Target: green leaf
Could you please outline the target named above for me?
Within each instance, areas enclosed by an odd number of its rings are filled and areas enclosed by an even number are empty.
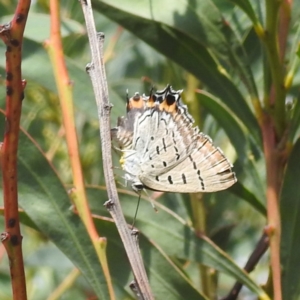
[[[247,155],[254,155],[261,154],[259,151],[263,145],[258,145],[251,138],[251,134],[249,129],[245,127],[243,123],[233,114],[232,110],[222,103],[222,101],[216,97],[206,91],[200,90],[199,92],[199,96],[201,104],[212,114],[227,134],[229,138],[237,153],[237,155],[241,161],[248,159]],[[254,154],[250,152],[252,148],[254,153]]]
[[[22,76],[29,82],[34,82],[40,85],[55,94],[57,94],[56,84],[54,79],[52,66],[48,54],[42,45],[34,41],[25,38],[23,47]],[[79,110],[81,112],[86,114],[90,120],[97,120],[97,108],[90,79],[85,70],[85,65],[80,65],[71,58],[65,57],[66,62],[69,74],[73,84],[73,96],[75,105]],[[125,82],[116,82],[110,86],[110,96],[115,106],[111,114],[112,122],[116,124],[117,117],[121,114],[121,110],[124,106],[124,101],[126,94],[126,90],[125,86],[128,84],[133,90],[133,86],[138,88],[141,87],[141,83],[137,80],[129,82],[127,79]],[[2,42],[0,45],[0,56],[5,53],[5,48]],[[5,68],[5,60],[0,60],[0,70]],[[121,92],[120,86],[124,90]],[[123,99],[119,96],[122,95]]]
[[[151,21],[155,23],[160,23],[169,27],[180,29],[184,34],[197,40],[203,44],[208,45],[213,47],[222,53],[225,53],[227,49],[226,41],[223,36],[220,30],[222,27],[222,17],[221,13],[215,4],[210,0],[203,0],[192,4],[186,0],[181,1],[180,5],[170,0],[163,0],[159,2],[155,1],[149,5],[149,2],[144,0],[135,2],[134,6],[130,0],[116,0],[113,2],[105,0],[104,1],[94,0],[93,3],[93,7],[102,14],[106,15],[110,18],[117,18],[122,17],[116,15],[132,15],[133,19],[130,21],[136,22],[135,18],[138,16],[143,19]],[[164,7],[168,9],[161,9]]]
[[[37,83],[55,94],[57,94],[56,84],[54,79],[52,66],[47,52],[41,44],[25,38],[23,46],[22,75],[28,82],[31,81]],[[77,63],[70,59],[66,58],[67,66],[70,73],[70,78],[73,82],[73,92],[75,103],[81,110],[94,119],[97,119],[97,111],[95,102],[93,101],[94,97],[90,80],[85,71],[85,66],[78,66]],[[5,47],[0,43],[0,54],[5,52]],[[0,66],[5,68],[5,61],[0,59]],[[90,101],[83,101],[83,99],[90,99]]]
[[[40,44],[30,40],[24,40],[24,58],[22,62],[23,76],[28,80],[32,80],[56,94],[57,94],[56,84],[54,79],[52,66],[47,52]],[[70,79],[73,83],[73,93],[75,105],[83,112],[94,119],[97,119],[97,111],[90,79],[85,71],[85,65],[80,66],[73,60],[65,57],[66,62],[69,74],[70,74]],[[90,101],[83,101],[83,99],[90,99]]]
[[[83,224],[77,215],[73,212],[71,203],[67,193],[58,176],[47,160],[31,138],[24,132],[20,131],[18,158],[18,188],[19,204],[41,232],[45,235],[78,267],[97,295],[101,299],[109,299],[109,296],[105,279],[103,273],[91,240]],[[0,114],[0,129],[4,133],[5,123],[4,116]]]
[[[257,145],[253,139],[249,131],[238,118],[234,115],[232,111],[217,98],[210,94],[200,89],[199,94],[200,102],[215,118],[228,136],[237,153],[238,162],[237,165],[247,165],[247,173],[253,175],[253,180],[258,181],[260,180],[255,169],[255,162],[251,163],[249,159],[250,156],[258,160],[262,155],[260,151],[262,145]],[[237,168],[237,174],[238,182],[230,190],[235,194],[245,200],[262,214],[266,215],[266,209],[258,198],[261,198],[250,192],[247,188],[242,185],[240,176],[244,170]]]
[[[266,210],[265,206],[261,203],[255,195],[246,188],[238,181],[238,182],[233,185],[230,189],[230,191],[241,198],[245,200],[258,211],[265,216],[266,216]]]
[[[151,259],[154,263],[148,260],[145,261],[148,275],[149,273],[151,287],[153,287],[153,291],[159,298],[173,300],[185,299],[187,293],[189,295],[189,299],[202,300],[208,299],[194,288],[186,276],[160,249],[156,249],[151,243],[150,241],[141,236],[140,235],[139,241],[142,251],[146,251],[148,255],[151,255]],[[104,220],[95,218],[95,223],[98,230],[102,232],[102,235],[108,237],[107,252],[111,275],[114,280],[114,286],[116,293],[117,299],[131,299],[130,293],[125,289],[127,288],[133,279],[127,257],[121,239],[114,223]],[[28,217],[25,212],[20,212],[20,218],[22,223],[34,229],[39,230],[33,222]]]
[[[184,220],[175,213],[158,203],[156,205],[158,209],[158,214],[154,211],[148,201],[141,201],[135,226],[148,239],[153,243],[153,247],[156,247],[171,257],[175,257],[196,263],[200,263],[214,268],[231,276],[237,280],[243,283],[255,294],[268,299],[265,293],[249,276],[232,261],[229,256],[214,244],[206,237],[197,237],[193,229],[186,224]],[[127,220],[132,220],[137,203],[133,198],[137,197],[126,195],[120,195],[123,211]],[[102,215],[107,213],[104,210],[95,199],[99,198],[99,191],[88,188],[91,209],[96,213]],[[148,249],[141,249],[144,254],[145,263],[148,264],[153,261]]]
[[[289,99],[286,99],[291,101],[289,104],[289,108],[287,108],[287,115],[290,123],[289,136],[290,142],[293,143],[298,138],[300,131],[300,98],[294,98],[290,97]]]
[[[258,25],[259,22],[254,10],[249,0],[229,0],[239,6],[248,16],[252,21],[254,25]]]
[[[300,162],[299,158],[300,148],[300,139],[298,139],[289,158],[286,170],[280,199],[281,221],[282,226],[281,239],[281,252],[282,274],[282,279],[283,299],[299,299],[300,295],[300,275],[298,267],[300,264],[300,258],[299,254],[300,240],[299,230],[300,226],[300,187],[299,183],[300,173]]]
[[[188,299],[202,300],[206,298],[198,291],[193,286],[183,271],[178,268],[166,255],[162,250],[154,246],[153,242],[146,237],[145,238],[142,232],[139,236],[139,244],[150,283],[150,285],[156,299],[180,300],[179,299],[185,300],[188,294]],[[108,238],[108,245],[107,250],[110,269],[115,282],[116,280],[120,286],[127,286],[133,279],[122,241],[114,223],[95,218],[96,227]]]
[[[201,8],[197,7],[197,14],[191,12],[191,8],[186,1],[187,15],[191,14],[194,18],[195,24],[193,25],[197,30],[198,34],[191,30],[189,26],[185,26],[183,20],[189,23],[190,19],[187,17],[180,16],[178,5],[167,1],[163,4],[169,3],[167,10],[161,10],[161,4],[154,10],[164,11],[156,15],[149,7],[148,2],[140,1],[139,4],[133,7],[126,1],[118,6],[114,3],[115,6],[107,4],[103,1],[93,1],[96,10],[118,23],[130,31],[160,52],[171,59],[205,83],[213,92],[221,98],[224,102],[241,120],[245,124],[247,128],[251,128],[251,132],[258,144],[260,142],[260,132],[258,124],[253,114],[249,108],[242,94],[226,73],[224,69],[216,60],[216,58],[207,47],[212,44],[216,47],[227,43],[216,23],[217,18],[220,21],[221,16],[215,8],[209,1],[204,1],[211,10],[203,10],[201,14],[208,14],[200,21],[199,12]],[[173,17],[178,15],[178,21]],[[127,2],[127,9],[123,8]],[[126,11],[130,8],[130,12]],[[210,21],[210,16],[213,21]]]
[[[24,37],[37,42],[42,43],[49,39],[50,33],[50,14],[44,14],[30,11],[27,19],[26,26],[24,34]],[[70,19],[63,18],[61,21],[61,36],[64,37],[75,33],[78,34],[83,34],[85,31],[85,27],[80,23]],[[1,23],[8,23],[13,19],[14,15],[7,15],[1,19]],[[42,24],[42,26],[37,26],[37,24]]]

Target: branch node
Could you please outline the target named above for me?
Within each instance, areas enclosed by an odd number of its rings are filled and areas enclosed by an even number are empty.
[[[114,201],[111,199],[110,199],[104,203],[104,206],[108,209],[106,210],[111,210],[114,205]]]
[[[16,16],[16,23],[20,24],[21,23],[25,20],[26,22],[26,15],[22,14],[23,13],[18,13]]]
[[[0,36],[4,42],[6,44],[7,44],[9,40],[10,42],[10,34],[11,26],[11,22],[7,23],[3,25],[0,25]]]
[[[138,298],[136,299],[140,299],[142,300],[143,298],[138,286],[135,281],[132,281],[129,285],[130,288],[136,296]]]
[[[95,69],[94,68],[94,64],[91,62],[87,64],[86,67],[86,72],[90,75],[91,70]]]
[[[105,110],[109,111],[110,112],[113,106],[110,102],[109,104],[104,106]]]
[[[132,228],[131,235],[135,237],[136,237],[136,240],[138,238],[139,234],[139,230],[135,228]]]
[[[4,232],[0,234],[0,241],[2,242],[6,241],[9,237],[10,236],[8,232]]]
[[[27,80],[26,79],[22,79],[21,83],[22,85],[23,91],[25,89],[27,84]]]
[[[105,39],[105,34],[102,32],[97,32],[97,37],[98,41],[101,41]]]

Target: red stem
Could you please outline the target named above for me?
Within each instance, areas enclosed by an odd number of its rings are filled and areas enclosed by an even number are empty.
[[[30,0],[19,0],[13,19],[9,25],[0,26],[0,37],[7,46],[6,55],[6,125],[3,144],[1,150],[1,162],[3,178],[3,186],[5,215],[5,231],[1,236],[10,261],[10,272],[12,280],[13,299],[23,300],[27,299],[22,249],[22,237],[20,232],[20,228],[18,212],[18,198],[17,175],[17,157],[19,130],[22,102],[24,95],[25,81],[22,81],[21,69],[22,49],[23,34],[30,5]]]
[[[88,203],[80,159],[77,134],[75,125],[75,117],[72,94],[72,87],[64,57],[62,40],[60,30],[61,26],[60,15],[60,0],[50,0],[50,11],[51,25],[50,40],[46,45],[48,49],[52,63],[62,110],[63,117],[63,121],[70,160],[72,170],[74,187],[75,187],[73,194],[73,201],[80,217],[87,229],[93,243],[103,270],[110,296],[110,299],[115,299],[113,287],[106,256],[106,239],[99,236],[96,227],[94,223]]]
[[[266,232],[269,236],[270,240],[270,250],[272,274],[273,279],[274,299],[277,300],[282,300],[281,279],[280,252],[281,225],[280,223],[279,196],[280,186],[281,186],[279,178],[281,173],[281,162],[276,143],[275,129],[270,116],[265,114],[262,121],[262,130],[267,176],[267,193],[266,191],[267,203],[268,231],[267,229]]]

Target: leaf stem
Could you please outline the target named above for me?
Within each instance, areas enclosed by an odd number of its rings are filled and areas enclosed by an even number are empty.
[[[191,74],[187,74],[187,86],[186,90],[184,94],[185,104],[186,102],[190,111],[194,112],[195,124],[200,128],[202,128],[201,115],[201,103],[197,100],[195,92],[199,86],[199,80]],[[190,199],[193,217],[193,228],[195,228],[196,233],[199,237],[206,234],[206,215],[202,192],[196,194],[190,194]],[[198,264],[199,273],[200,273],[202,291],[208,298],[213,299],[215,295],[215,290],[212,282],[212,278],[210,268],[202,264]]]
[[[64,58],[62,41],[60,29],[60,9],[58,0],[50,0],[50,7],[51,29],[49,42],[46,44],[52,63],[62,111],[67,144],[70,160],[75,188],[72,191],[72,195],[71,196],[77,211],[87,230],[90,236],[97,254],[105,276],[110,299],[115,299],[115,297],[108,265],[106,257],[106,239],[100,238],[96,229],[88,203],[80,159],[80,155],[79,151],[74,114],[74,110],[72,92],[72,85],[68,73]]]

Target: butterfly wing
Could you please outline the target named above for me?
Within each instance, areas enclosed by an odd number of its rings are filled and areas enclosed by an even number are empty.
[[[235,174],[232,171],[232,166],[220,149],[215,147],[209,137],[203,134],[198,132],[198,129],[191,126],[187,126],[186,122],[179,113],[174,119],[170,114],[162,112],[158,112],[157,117],[159,121],[157,127],[154,127],[156,132],[161,133],[156,135],[156,139],[148,142],[148,151],[144,155],[141,165],[141,171],[139,175],[139,179],[145,186],[153,190],[190,193],[197,192],[212,192],[226,189],[236,182]],[[161,121],[166,118],[167,122]]]
[[[212,192],[226,189],[236,182],[236,177],[232,170],[232,166],[220,149],[215,147],[209,137],[199,132],[198,128],[193,126],[193,119],[188,113],[186,106],[181,103],[180,98],[181,91],[175,91],[168,85],[165,89],[149,96],[140,97],[138,93],[127,102],[127,117],[119,120],[118,128],[112,130],[112,135],[118,142],[123,153],[121,164],[126,173],[125,177],[132,182],[132,186],[137,190],[144,188],[162,191],[191,193],[196,192]]]

